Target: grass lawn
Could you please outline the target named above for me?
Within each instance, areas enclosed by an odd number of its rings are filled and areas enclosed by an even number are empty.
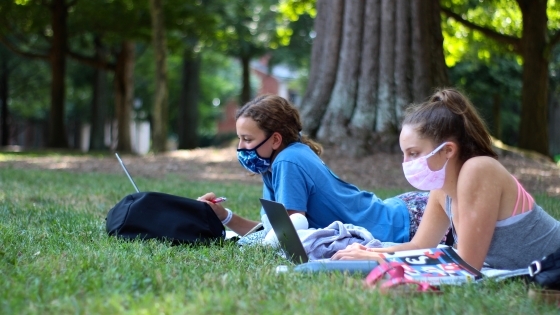
[[[271,250],[257,247],[239,249],[236,245],[202,247],[172,246],[158,242],[125,242],[106,236],[104,218],[110,208],[133,189],[124,174],[80,174],[58,171],[0,168],[0,314],[478,314],[559,314],[554,306],[537,303],[528,298],[526,286],[519,281],[488,282],[459,286],[444,286],[442,295],[386,296],[364,288],[359,277],[339,273],[323,274],[275,273],[276,266],[288,263]],[[175,175],[160,179],[135,178],[139,186],[152,190],[190,197],[196,197],[209,190],[228,197],[227,206],[243,216],[259,219],[260,186],[198,182],[185,182]],[[560,199],[536,195],[537,201],[556,218],[560,218]],[[376,191],[382,198],[394,195],[399,191]]]

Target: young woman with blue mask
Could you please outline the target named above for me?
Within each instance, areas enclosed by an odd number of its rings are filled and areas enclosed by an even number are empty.
[[[323,162],[319,156],[323,150],[320,145],[301,134],[302,126],[297,109],[284,98],[274,95],[263,95],[249,102],[240,109],[236,116],[236,129],[239,140],[238,149],[238,158],[241,165],[251,172],[262,176],[263,184],[263,198],[284,204],[290,214],[300,213],[306,216],[310,228],[323,228],[335,221],[362,226],[372,233],[375,238],[385,242],[407,242],[414,235],[426,204],[428,192],[414,192],[383,200],[370,192],[361,190],[337,177]],[[242,236],[259,223],[236,215],[221,205],[210,202],[217,196],[211,192],[198,199],[207,202],[226,226]]]
[[[546,213],[512,175],[499,163],[491,145],[491,138],[482,120],[469,100],[455,89],[443,89],[435,93],[427,102],[410,108],[405,117],[399,141],[404,155],[403,170],[408,181],[417,188],[431,190],[425,214],[417,232],[410,242],[396,246],[380,249],[369,249],[362,246],[352,245],[334,255],[332,259],[377,259],[379,252],[388,252],[435,247],[451,222],[459,255],[468,263],[479,270],[485,262],[488,267],[502,269],[514,269],[523,268],[560,248],[560,222]]]

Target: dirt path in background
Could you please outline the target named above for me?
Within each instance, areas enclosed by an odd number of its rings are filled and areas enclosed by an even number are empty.
[[[235,147],[210,148],[176,151],[158,155],[136,156],[122,156],[130,173],[135,177],[162,178],[168,174],[173,174],[189,180],[224,181],[260,184],[260,176],[251,176],[247,174],[237,161]],[[414,190],[403,176],[401,167],[402,155],[398,154],[380,153],[362,158],[350,158],[341,154],[339,150],[332,148],[325,148],[325,152],[322,157],[326,164],[341,178],[362,188],[374,191],[379,188],[397,188],[409,190]],[[551,162],[530,159],[515,153],[504,151],[500,157],[501,163],[518,178],[528,191],[534,194],[546,194],[550,196],[560,196],[560,168]],[[42,157],[32,158],[13,155],[10,161],[0,161],[0,167],[66,170],[72,172],[122,173],[121,169],[116,158],[111,155],[106,157],[72,156]]]

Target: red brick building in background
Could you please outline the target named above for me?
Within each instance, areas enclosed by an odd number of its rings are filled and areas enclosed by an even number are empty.
[[[296,92],[288,88],[288,83],[296,78],[296,73],[284,66],[280,65],[275,66],[269,69],[268,62],[270,58],[270,55],[265,55],[257,61],[251,63],[251,74],[258,78],[259,86],[257,90],[257,95],[268,94],[276,94],[288,99],[295,104],[298,100],[298,96]],[[235,133],[235,115],[239,106],[237,98],[232,98],[226,102],[222,109],[223,116],[217,123],[217,134],[228,134]]]
[[[222,134],[235,133],[236,127],[235,115],[238,108],[238,102],[236,99],[232,98],[223,106],[222,110],[222,114],[221,118],[217,122],[217,134]]]

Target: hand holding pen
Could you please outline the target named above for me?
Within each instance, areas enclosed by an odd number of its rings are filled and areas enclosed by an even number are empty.
[[[223,202],[227,200],[227,198],[222,196],[223,197],[216,197],[214,193],[208,193],[204,195],[197,198],[196,200],[206,202],[210,202],[214,204],[222,203]]]
[[[225,197],[218,197],[216,198],[211,200],[211,202],[215,204],[223,202],[227,200],[227,198]]]
[[[204,202],[211,206],[212,210],[215,212],[218,217],[222,222],[225,226],[231,219],[233,215],[230,209],[225,208],[221,205],[217,205],[227,200],[227,198],[223,197],[216,197],[215,193],[210,192],[196,199],[203,202]]]

